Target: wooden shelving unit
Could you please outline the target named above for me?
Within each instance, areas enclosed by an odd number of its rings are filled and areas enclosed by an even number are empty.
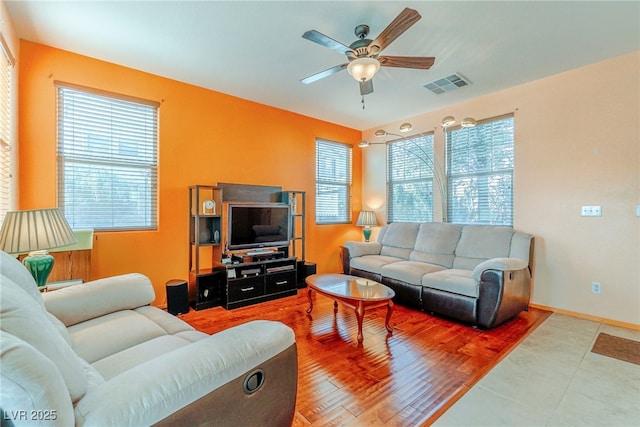
[[[215,266],[215,260],[220,258],[220,248],[222,244],[222,213],[223,189],[217,186],[209,185],[191,185],[189,189],[189,242],[190,246],[189,261],[189,298],[191,303],[196,310],[207,308],[223,304],[225,280],[225,270]],[[207,254],[206,261],[201,259],[203,252]]]

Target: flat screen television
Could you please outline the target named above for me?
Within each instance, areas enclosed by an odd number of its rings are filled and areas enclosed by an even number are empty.
[[[290,205],[283,203],[228,203],[227,230],[227,245],[230,250],[270,247],[281,247],[289,245],[291,230],[291,222]]]

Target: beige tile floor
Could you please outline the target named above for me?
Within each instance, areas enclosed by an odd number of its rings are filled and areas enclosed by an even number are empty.
[[[590,351],[599,332],[640,341],[640,332],[554,313],[445,413],[435,422],[436,426],[640,426],[640,366],[597,354]]]

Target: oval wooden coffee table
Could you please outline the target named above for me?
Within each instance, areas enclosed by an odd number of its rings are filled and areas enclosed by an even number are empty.
[[[357,337],[358,343],[362,343],[363,339],[362,328],[365,308],[369,308],[387,305],[387,312],[385,326],[390,335],[393,331],[389,323],[394,305],[392,299],[395,295],[394,291],[386,286],[374,281],[354,276],[339,274],[316,274],[308,276],[305,280],[308,286],[308,297],[310,305],[306,312],[310,314],[313,308],[312,291],[315,291],[334,300],[334,313],[336,313],[339,302],[355,311],[358,324],[358,333]]]

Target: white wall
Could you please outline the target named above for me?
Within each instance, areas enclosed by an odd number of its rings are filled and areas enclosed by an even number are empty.
[[[452,115],[459,120],[466,116],[482,119],[514,112],[515,123],[514,228],[536,235],[536,266],[533,303],[640,326],[640,219],[636,215],[636,207],[640,202],[640,51],[630,54],[536,81],[433,112],[385,125],[383,129],[396,132],[401,122],[407,121],[424,133],[435,130],[436,150],[442,150],[443,136],[439,124],[443,116]],[[384,145],[368,147],[363,154],[363,206],[374,208],[384,220],[386,207],[384,203],[386,187]],[[580,217],[580,205],[602,205],[602,217]],[[602,294],[596,295],[591,293],[591,282],[602,283]],[[364,139],[374,141],[374,128],[363,133]]]

